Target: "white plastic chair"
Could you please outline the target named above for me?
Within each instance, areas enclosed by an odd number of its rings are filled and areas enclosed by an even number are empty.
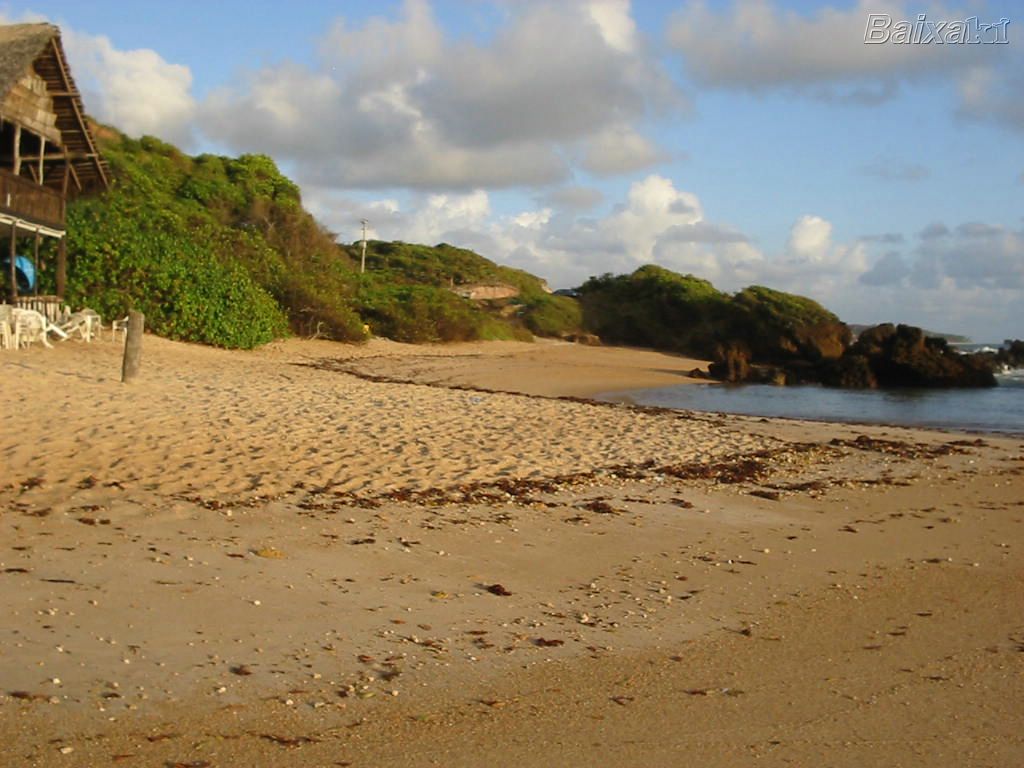
[[[18,349],[18,340],[15,334],[15,327],[12,314],[13,306],[5,304],[0,304],[0,349]]]
[[[71,313],[66,320],[59,327],[67,337],[76,333],[84,341],[88,343],[95,337],[100,335],[102,324],[100,315],[91,309],[84,309],[77,312]]]
[[[83,308],[80,313],[85,319],[85,332],[84,336],[87,343],[91,341],[95,337],[101,337],[101,332],[103,327],[101,317],[99,313],[89,308]]]
[[[28,347],[35,341],[41,341],[45,348],[53,348],[47,338],[47,334],[51,327],[44,316],[37,311],[17,308],[13,308],[11,312],[14,329],[13,335],[17,340],[18,347]],[[61,330],[60,335],[67,336]]]
[[[117,333],[122,333],[122,339],[126,339],[129,317],[125,316],[124,318],[118,320],[116,319],[111,322],[111,339],[112,341],[116,340]]]

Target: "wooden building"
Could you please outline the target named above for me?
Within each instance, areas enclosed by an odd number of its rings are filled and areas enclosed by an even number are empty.
[[[83,193],[108,187],[108,171],[91,134],[81,99],[68,67],[58,27],[48,24],[0,25],[0,244],[7,246],[0,253],[6,297],[13,303],[56,304],[63,298],[66,276],[65,228],[66,200]],[[58,241],[55,275],[56,296],[39,297],[40,255],[40,239],[53,238]],[[19,275],[25,288],[25,272],[32,271],[36,277],[28,291],[19,291]]]

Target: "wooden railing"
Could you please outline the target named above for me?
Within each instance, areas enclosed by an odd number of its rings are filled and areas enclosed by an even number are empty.
[[[20,296],[15,299],[14,304],[17,308],[34,310],[44,315],[48,321],[55,323],[60,322],[69,311],[63,304],[63,300],[59,296],[47,295],[40,296]]]
[[[65,200],[59,192],[18,176],[7,170],[0,168],[0,211],[29,222],[60,230],[65,229]]]

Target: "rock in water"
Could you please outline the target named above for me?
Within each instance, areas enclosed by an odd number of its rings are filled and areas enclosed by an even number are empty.
[[[880,387],[979,387],[996,386],[996,381],[990,365],[984,360],[971,355],[962,355],[949,348],[945,339],[927,337],[921,328],[904,325],[895,326],[887,323],[866,329],[840,360],[828,368],[823,378],[825,383],[835,386],[867,388]]]

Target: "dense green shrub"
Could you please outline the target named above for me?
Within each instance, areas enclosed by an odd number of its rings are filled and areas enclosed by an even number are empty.
[[[216,242],[202,237],[202,231],[190,237],[167,227],[174,226],[157,213],[128,205],[114,193],[105,200],[79,204],[70,209],[68,219],[68,251],[70,256],[67,302],[73,306],[89,305],[106,317],[121,317],[132,307],[146,314],[148,328],[159,335],[225,347],[251,348],[281,335],[287,329],[285,319],[273,298],[252,280],[246,269],[215,252]]]
[[[302,208],[300,190],[263,154],[232,158],[206,154],[193,158],[154,137],[132,139],[105,128],[99,131],[114,180],[112,189],[102,197],[73,201],[68,211],[68,300],[75,305],[90,305],[106,316],[122,316],[130,306],[146,312],[148,328],[168,337],[230,347],[251,347],[289,331],[347,341],[365,340],[367,323],[375,334],[412,342],[531,337],[530,332],[557,335],[580,324],[572,301],[549,296],[542,281],[526,272],[497,265],[473,252],[445,244],[430,246],[370,241],[366,274],[359,274],[359,245],[342,246]],[[513,302],[478,303],[462,299],[448,288],[474,282],[499,282],[517,286],[521,295]]]
[[[577,332],[581,330],[583,317],[580,305],[575,299],[565,296],[542,294],[529,299],[524,302],[521,316],[526,327],[534,334],[539,336],[558,337]]]
[[[645,265],[629,275],[612,276],[608,274],[588,280],[580,289],[584,326],[607,341],[659,348],[708,356],[712,354],[723,330],[731,322],[732,314],[728,296],[716,290],[710,282],[690,275],[680,275],[655,265]]]
[[[790,354],[812,354],[807,350],[831,347],[841,348],[849,333],[835,316],[813,300],[754,285],[732,296],[719,291],[708,281],[689,275],[681,275],[654,265],[645,265],[629,275],[605,275],[588,280],[580,289],[584,326],[610,342],[654,347],[713,358],[723,345],[743,344],[760,359],[773,359]]]

